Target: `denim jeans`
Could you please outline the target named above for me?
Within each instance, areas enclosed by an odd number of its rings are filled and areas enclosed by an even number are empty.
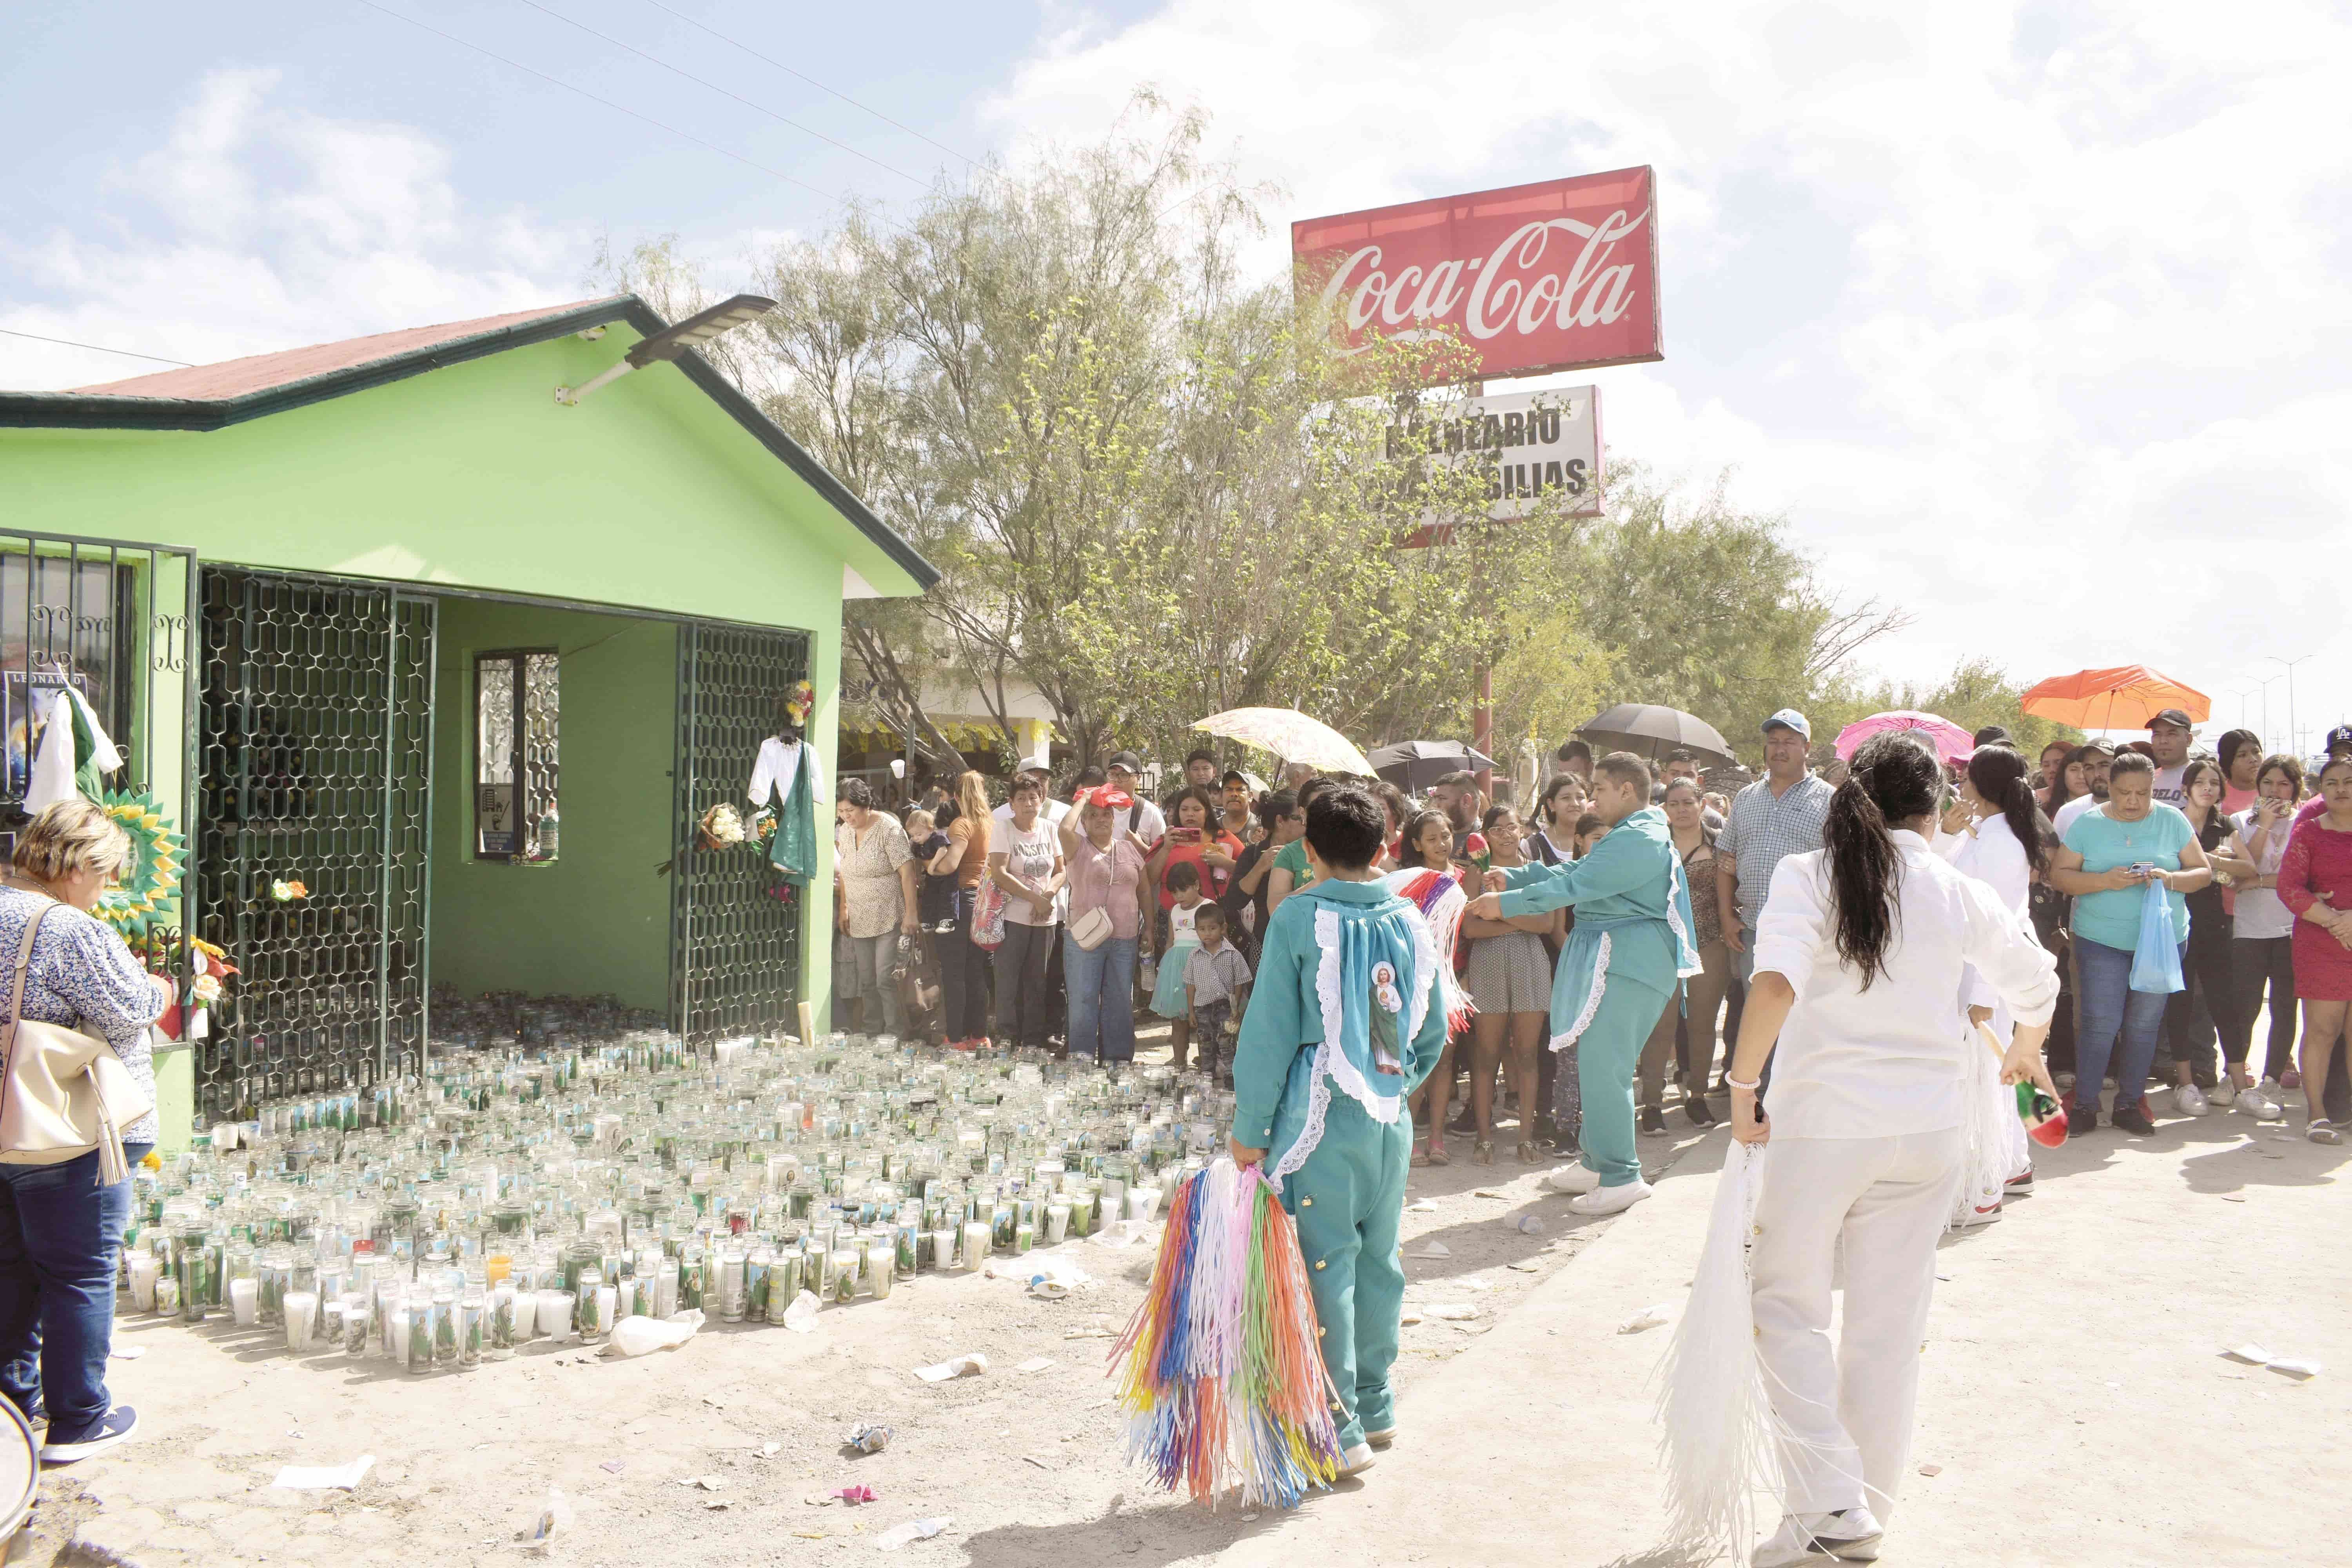
[[[52,1165],[0,1165],[0,1390],[29,1415],[37,1399],[45,1400],[52,1433],[66,1441],[96,1424],[112,1405],[103,1376],[110,1348],[119,1249],[130,1212],[131,1183],[97,1185],[99,1154],[94,1152]],[[152,1144],[131,1143],[124,1151],[134,1164],[148,1153]]]
[[[1137,939],[1108,938],[1091,952],[1084,949],[1066,934],[1064,954],[1069,1009],[1068,1056],[1110,1062],[1131,1061],[1135,1045],[1133,984],[1138,949]]]
[[[2112,1052],[2116,1089],[2114,1105],[2118,1108],[2136,1106],[2141,1098],[2171,994],[2134,992],[2128,985],[2135,953],[2086,940],[2078,933],[2074,936],[2080,1020],[2076,1041],[2074,1104],[2095,1110]]]
[[[1009,920],[1004,924],[1004,940],[994,954],[998,1036],[1006,1045],[1044,1048],[1048,1032],[1046,959],[1059,930],[1055,925],[1027,925]]]

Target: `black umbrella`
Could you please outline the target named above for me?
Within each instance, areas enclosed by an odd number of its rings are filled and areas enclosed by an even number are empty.
[[[1448,741],[1412,741],[1380,746],[1367,754],[1376,775],[1413,794],[1421,794],[1447,773],[1461,771],[1475,772],[1496,768],[1498,764],[1465,743]]]
[[[1727,764],[1736,761],[1731,749],[1716,729],[1693,715],[1665,706],[1620,703],[1580,727],[1578,733],[1600,753],[1615,750],[1629,751],[1655,760],[1678,748],[1687,750],[1702,760]]]

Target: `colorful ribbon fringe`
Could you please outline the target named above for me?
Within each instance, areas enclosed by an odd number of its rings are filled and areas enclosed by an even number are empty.
[[[1310,1487],[1331,1485],[1342,1458],[1331,1411],[1338,1399],[1322,1360],[1313,1300],[1294,1224],[1257,1167],[1244,1172],[1222,1160],[1181,1180],[1173,1195],[1150,1287],[1110,1357],[1129,1425],[1129,1459],[1144,1463],[1162,1487],[1211,1504],[1236,1487],[1245,1506],[1296,1507]]]

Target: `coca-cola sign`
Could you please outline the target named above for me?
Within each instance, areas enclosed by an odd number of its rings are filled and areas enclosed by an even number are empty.
[[[1358,354],[1380,340],[1408,343],[1452,339],[1475,355],[1475,368],[1451,367],[1442,379],[1497,378],[1662,359],[1653,174],[1644,166],[1295,222],[1292,226],[1297,284],[1302,300],[1318,305],[1342,354]]]

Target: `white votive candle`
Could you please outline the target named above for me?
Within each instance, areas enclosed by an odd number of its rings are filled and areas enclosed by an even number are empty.
[[[314,1291],[289,1290],[284,1298],[286,1339],[289,1350],[296,1352],[310,1351],[313,1346],[318,1319],[318,1294]]]
[[[237,1326],[253,1326],[257,1320],[258,1279],[250,1277],[233,1278],[228,1282],[233,1320]]]

